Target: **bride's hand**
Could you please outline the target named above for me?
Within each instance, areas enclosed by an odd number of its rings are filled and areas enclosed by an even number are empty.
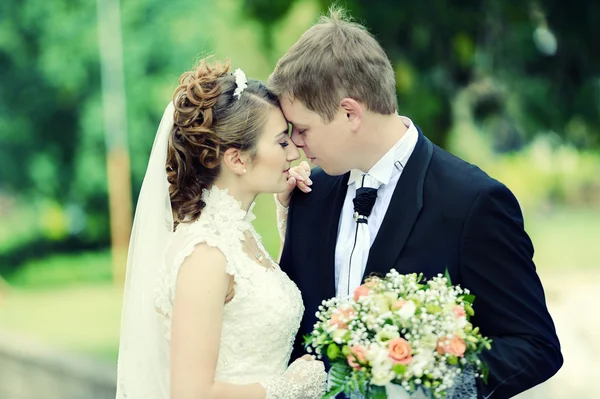
[[[301,393],[300,397],[308,399],[316,399],[320,398],[325,394],[327,377],[323,362],[310,355],[304,355],[293,362],[283,374],[284,378],[296,385],[300,389]]]
[[[289,172],[290,176],[288,178],[286,190],[277,194],[277,199],[280,203],[282,205],[287,208],[290,202],[292,193],[297,186],[302,191],[307,193],[313,190],[309,186],[313,184],[309,176],[311,172],[308,162],[304,161],[297,166],[290,168]]]
[[[274,377],[260,383],[265,389],[266,395],[266,399],[319,399],[324,395],[326,390],[327,374],[325,370],[323,362],[315,360],[313,356],[305,355],[291,363],[290,365],[282,375]]]

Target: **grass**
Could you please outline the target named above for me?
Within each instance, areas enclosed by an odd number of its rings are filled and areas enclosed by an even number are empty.
[[[67,286],[79,285],[86,282],[103,283],[108,283],[112,281],[111,258],[109,250],[97,252],[76,254],[56,255],[43,259],[31,261],[25,264],[15,275],[10,278],[10,284],[15,287],[38,288],[64,287]]]
[[[97,358],[112,362],[116,360],[120,321],[121,289],[105,283],[103,284],[74,286],[48,289],[31,289],[19,288],[12,290],[0,300],[0,328],[7,331],[42,342],[54,347],[66,349],[73,352],[87,354]]]
[[[111,361],[116,361],[120,319],[121,287],[114,287],[110,281],[110,255],[106,252],[55,256],[42,261],[31,262],[9,283],[14,287],[5,297],[0,296],[0,329],[7,329],[59,347]],[[540,272],[550,272],[600,269],[600,246],[597,241],[600,236],[600,212],[596,209],[558,208],[545,214],[526,214],[526,226],[536,247],[535,261]],[[271,253],[277,253],[279,248],[271,197],[265,196],[258,200],[255,211],[258,216],[256,225]]]

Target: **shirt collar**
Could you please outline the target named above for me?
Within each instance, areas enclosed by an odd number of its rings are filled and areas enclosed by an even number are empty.
[[[406,117],[400,116],[401,120],[408,129],[400,139],[367,173],[384,185],[388,184],[395,171],[401,171],[405,166],[415,146],[418,139],[418,132],[412,121]],[[349,176],[348,185],[360,182],[362,175],[366,173],[357,169],[352,169]]]

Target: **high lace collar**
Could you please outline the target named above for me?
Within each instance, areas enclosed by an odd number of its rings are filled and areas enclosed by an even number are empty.
[[[255,218],[253,211],[255,205],[254,201],[247,212],[242,207],[242,203],[229,194],[228,189],[221,189],[214,185],[207,189],[203,189],[202,198],[206,205],[201,214],[216,216],[223,218],[234,224],[239,224],[239,227],[249,227],[250,224]]]

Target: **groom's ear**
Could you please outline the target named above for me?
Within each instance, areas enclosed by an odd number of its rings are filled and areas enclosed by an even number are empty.
[[[340,107],[345,113],[346,120],[350,125],[350,129],[353,131],[357,131],[362,124],[364,113],[363,108],[360,103],[355,100],[351,98],[343,98],[340,102]]]
[[[235,174],[240,176],[246,174],[248,167],[248,161],[244,155],[239,149],[233,148],[229,148],[224,152],[223,157],[223,162],[226,166],[229,169]]]

